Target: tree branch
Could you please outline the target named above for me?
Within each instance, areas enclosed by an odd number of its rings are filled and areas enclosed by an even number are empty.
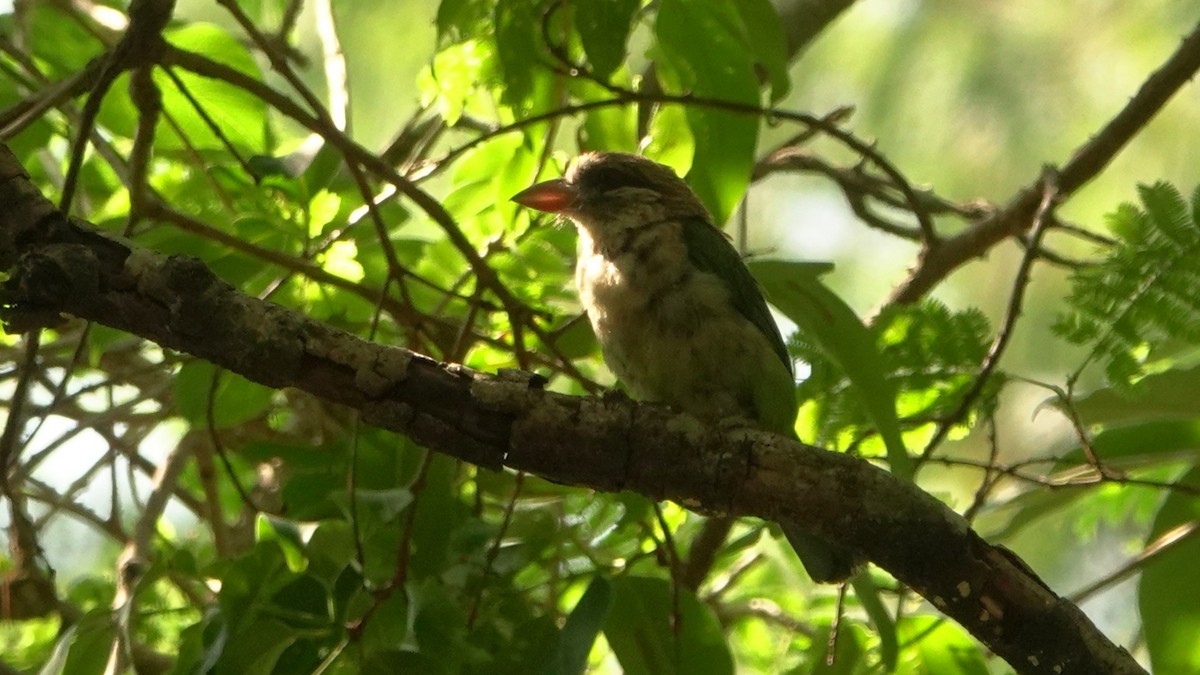
[[[1200,69],[1200,25],[1197,25],[1167,61],[1149,77],[1121,111],[1101,130],[1078,149],[1057,174],[1059,201],[1065,201],[1100,172],[1116,155]],[[1006,205],[955,236],[941,241],[938,246],[925,248],[913,271],[893,292],[887,304],[915,302],[961,265],[983,254],[1009,236],[1016,235],[1031,227],[1045,187],[1041,177],[1037,181],[1023,189]]]
[[[365,422],[405,434],[419,444],[486,468],[524,470],[556,482],[606,491],[632,490],[656,499],[669,499],[706,513],[749,515],[802,525],[824,539],[859,552],[917,591],[1023,673],[1143,673],[1134,659],[1103,636],[1078,608],[1056,595],[1012,553],[984,542],[961,517],[932,496],[865,461],[753,429],[707,426],[658,404],[638,404],[622,397],[575,397],[543,391],[538,376],[516,370],[487,375],[401,349],[381,346],[236,291],[194,258],[158,255],[68,219],[41,195],[6,148],[0,149],[0,269],[11,270],[0,296],[8,329],[27,330],[65,314],[95,321],[198,356],[270,387],[294,387],[360,411]]]

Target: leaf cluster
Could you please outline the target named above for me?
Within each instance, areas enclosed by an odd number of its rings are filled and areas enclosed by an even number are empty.
[[[1070,311],[1062,314],[1053,329],[1071,343],[1089,346],[1086,362],[1100,361],[1110,382],[1129,388],[1157,360],[1169,355],[1173,346],[1200,343],[1200,187],[1194,192],[1189,203],[1173,185],[1163,182],[1139,186],[1140,205],[1125,202],[1109,215],[1106,223],[1118,239],[1098,263],[1079,269],[1073,276],[1069,299]]]
[[[877,316],[868,329],[878,351],[884,385],[895,397],[897,413],[902,429],[910,431],[949,417],[960,405],[965,394],[978,376],[979,367],[987,351],[990,327],[986,317],[975,307],[955,312],[937,300],[926,299],[916,304],[889,307]],[[856,445],[875,433],[875,426],[842,367],[828,356],[828,350],[815,343],[802,331],[791,338],[792,352],[810,368],[798,386],[798,397],[802,403],[802,417],[817,443],[843,446]],[[996,396],[1003,384],[1003,373],[992,377],[969,411],[975,414],[987,413],[995,404]]]

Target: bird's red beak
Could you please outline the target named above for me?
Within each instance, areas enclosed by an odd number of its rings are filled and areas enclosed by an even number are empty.
[[[527,207],[546,212],[557,213],[566,209],[572,205],[577,198],[577,190],[563,179],[553,179],[532,186],[511,197],[512,201]]]

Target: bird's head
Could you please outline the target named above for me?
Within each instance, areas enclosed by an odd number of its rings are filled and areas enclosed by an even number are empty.
[[[539,183],[515,195],[513,201],[528,207],[565,216],[589,231],[598,232],[612,225],[627,227],[670,219],[698,217],[711,222],[711,218],[692,190],[668,167],[637,155],[613,152],[593,152],[578,156],[563,178]]]

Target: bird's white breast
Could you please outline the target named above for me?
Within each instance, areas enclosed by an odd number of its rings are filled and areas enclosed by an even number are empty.
[[[689,260],[680,222],[661,221],[639,227],[594,233],[580,226],[576,280],[581,298],[609,366],[636,398],[666,402],[700,417],[713,419],[736,415],[754,419],[761,417],[753,395],[755,384],[779,371],[790,380],[765,336],[733,306],[727,287],[717,276],[696,269]]]

